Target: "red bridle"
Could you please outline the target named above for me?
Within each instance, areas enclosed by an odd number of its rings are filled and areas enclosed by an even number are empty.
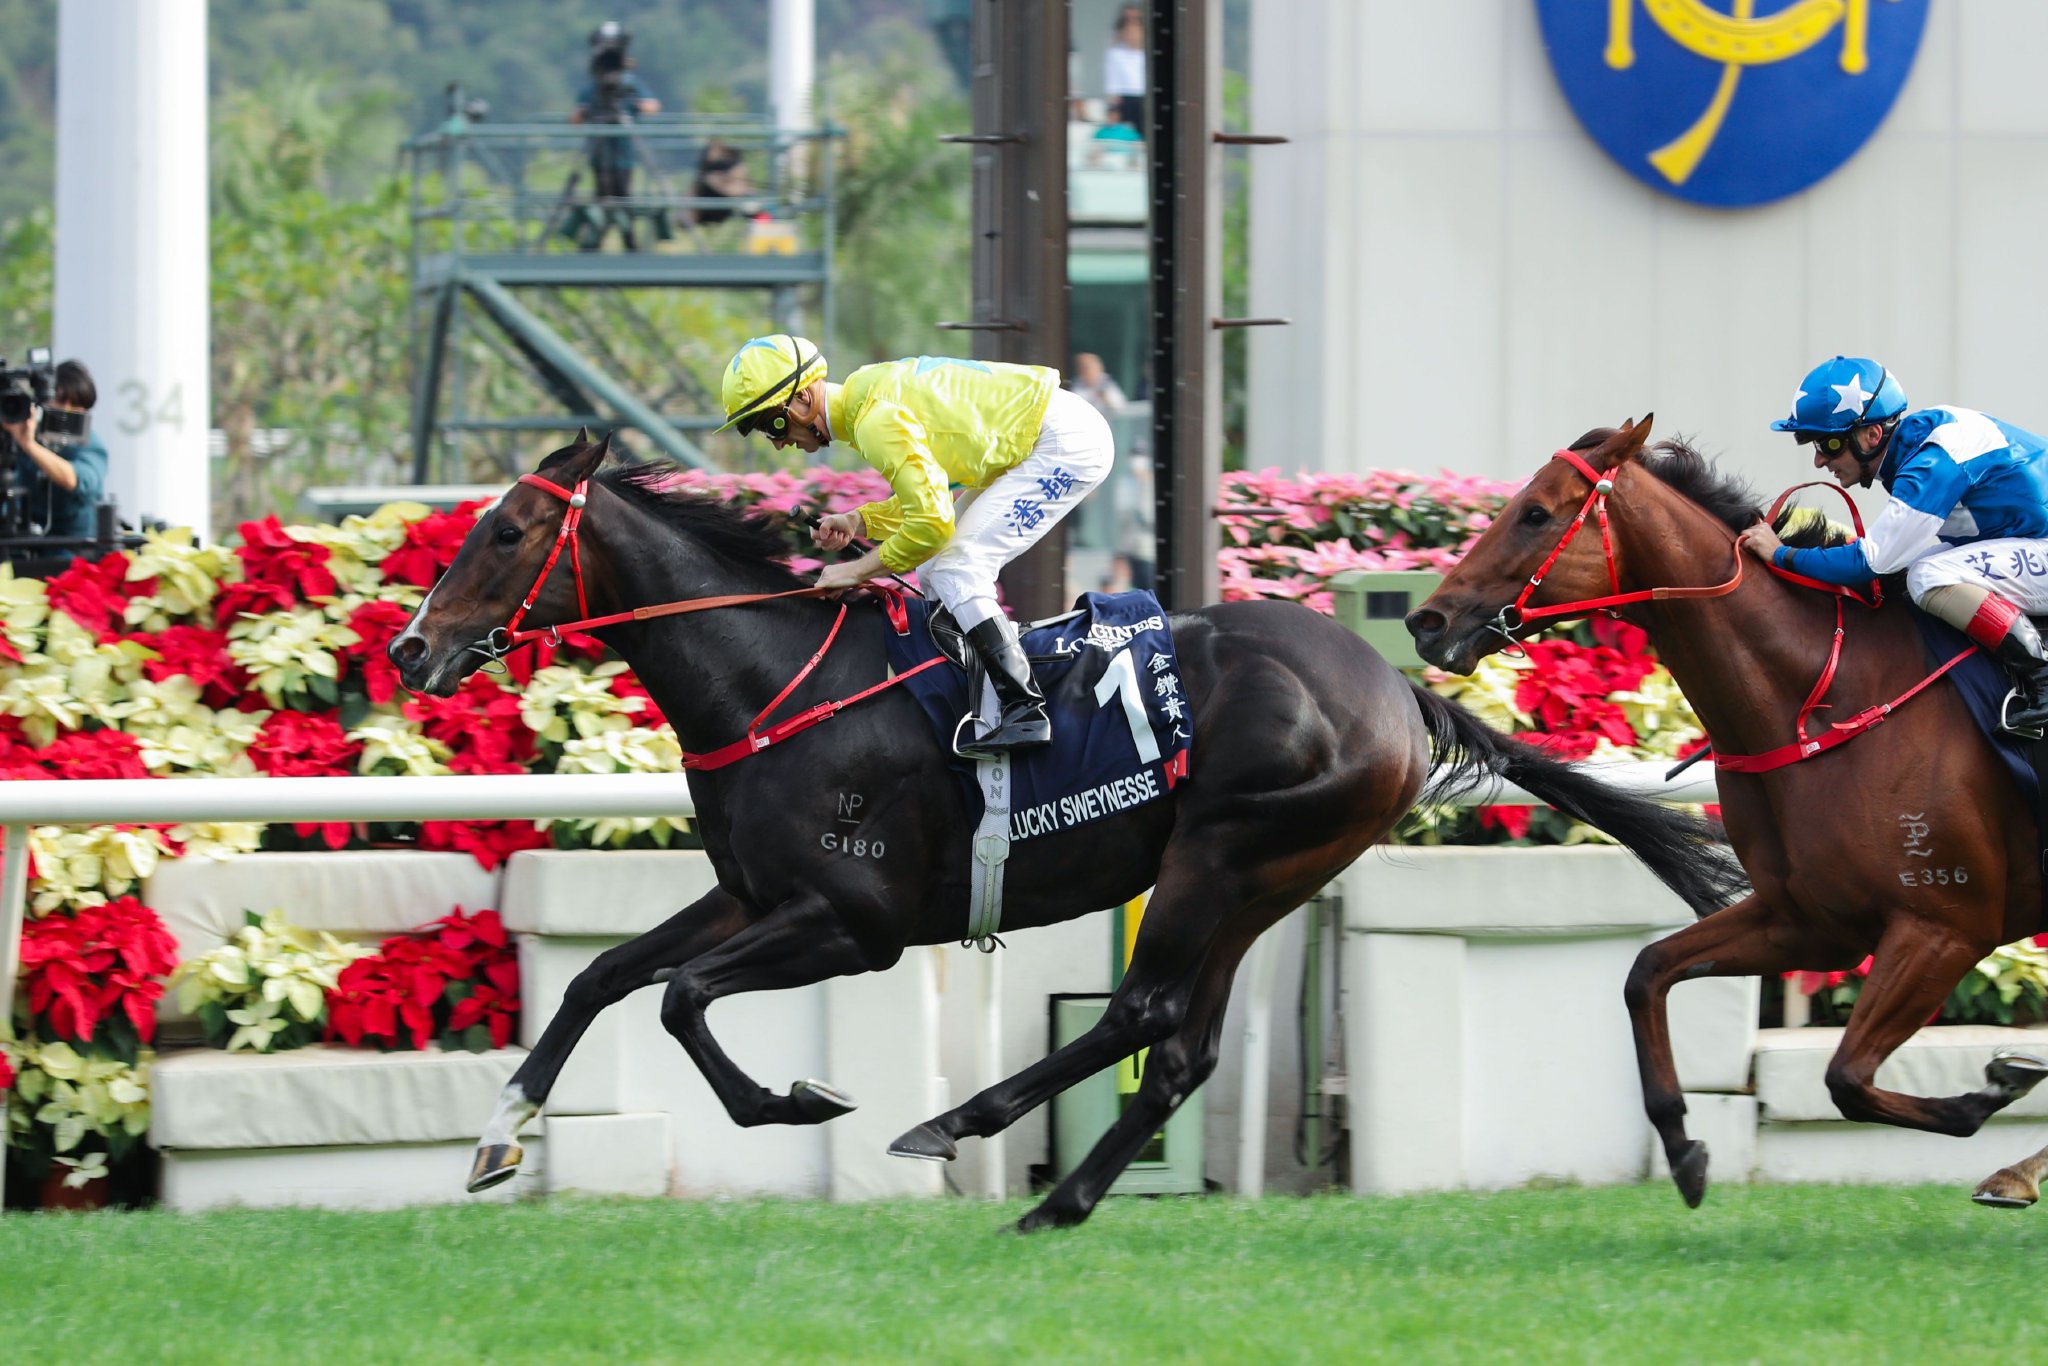
[[[497,662],[513,649],[544,639],[560,645],[562,631],[589,630],[632,621],[794,597],[822,597],[839,590],[812,587],[761,594],[735,594],[678,601],[642,607],[598,617],[590,617],[580,557],[578,533],[587,500],[588,479],[579,482],[572,491],[536,474],[525,474],[518,481],[543,490],[563,500],[567,507],[555,541],[534,583],[505,626],[496,628],[472,649]],[[825,658],[846,618],[848,609],[843,602],[825,641],[783,689],[749,723],[741,739],[706,754],[683,753],[682,766],[687,770],[712,770],[742,759],[836,715],[840,710],[946,661],[940,655],[847,697],[826,701],[762,730],[762,724]],[[567,545],[582,619],[537,630],[518,631],[517,626],[536,601]],[[907,612],[895,591],[869,585],[881,597],[900,633],[907,629]]]
[[[1621,592],[1606,501],[1614,486],[1612,478],[1597,471],[1575,451],[1560,449],[1550,458],[1571,464],[1593,487],[1556,546],[1523,587],[1514,602],[1503,607],[1488,627],[1507,638],[1512,643],[1519,643],[1515,633],[1538,621],[1601,610],[1612,613],[1622,605],[1643,601],[1716,597],[1732,592],[1743,581],[1743,558],[1739,545],[1735,546],[1734,574],[1724,583],[1708,587],[1654,588],[1627,593]],[[1608,596],[1531,609],[1527,604],[1591,514],[1597,512],[1604,558],[1613,592]]]
[[[1518,645],[1516,633],[1535,621],[1616,608],[1632,602],[1718,597],[1732,592],[1742,583],[1744,554],[1738,540],[1730,540],[1735,554],[1734,574],[1724,583],[1707,587],[1654,588],[1621,593],[1607,510],[1607,498],[1614,488],[1612,478],[1597,471],[1574,451],[1558,450],[1551,458],[1569,463],[1594,486],[1554,550],[1531,577],[1513,603],[1503,607],[1488,627]],[[1932,684],[1976,650],[1975,645],[1957,654],[1899,697],[1862,711],[1847,721],[1830,723],[1830,730],[1817,738],[1808,737],[1807,724],[1814,712],[1822,708],[1838,667],[1844,636],[1844,599],[1875,609],[1883,603],[1881,583],[1873,578],[1867,598],[1848,586],[1829,584],[1768,563],[1769,572],[1782,579],[1835,596],[1836,621],[1827,662],[1796,717],[1796,741],[1756,755],[1714,754],[1716,767],[1737,772],[1763,772],[1802,760],[1847,742],[1888,718],[1897,707]],[[1612,595],[1529,610],[1526,605],[1589,516],[1597,510]],[[1785,490],[1773,503],[1764,520],[1773,526],[1789,497],[1812,486],[1834,489],[1846,501],[1857,538],[1865,534],[1859,511],[1844,489],[1826,481],[1810,481]],[[1697,749],[1678,766],[1684,768],[1711,747],[1711,741]]]
[[[791,597],[822,597],[833,591],[814,587],[764,594],[738,594],[685,600],[648,606],[596,617],[589,616],[578,534],[587,498],[588,478],[569,490],[534,473],[521,476],[518,482],[541,489],[563,500],[567,508],[556,539],[533,585],[504,627],[496,628],[473,649],[496,661],[515,648],[544,639],[559,646],[562,632],[592,630],[606,626],[716,608]],[[522,631],[516,628],[537,599],[567,545],[569,552],[581,619],[544,628]]]

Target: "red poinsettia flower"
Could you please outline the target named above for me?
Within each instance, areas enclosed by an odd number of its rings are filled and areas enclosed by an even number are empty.
[[[293,608],[300,601],[289,585],[261,580],[245,580],[222,585],[216,595],[213,604],[215,621],[224,626],[243,615],[260,616]]]
[[[1524,838],[1533,820],[1534,808],[1526,805],[1481,806],[1477,813],[1482,828],[1502,830],[1510,840]]]
[[[292,592],[295,601],[335,596],[339,589],[327,565],[331,553],[325,545],[293,539],[274,513],[259,522],[242,522],[238,528],[243,542],[235,551],[242,564],[244,580],[282,586]]]
[[[552,839],[531,821],[498,822],[429,821],[422,824],[420,842],[422,848],[470,853],[486,871],[495,870],[518,850],[553,848]]]
[[[54,778],[75,779],[147,778],[151,776],[142,758],[140,740],[123,732],[110,730],[66,732],[59,735],[47,747],[35,752],[47,774]]]
[[[643,708],[637,715],[636,724],[650,728],[664,724],[666,719],[652,696],[630,670],[613,676],[610,687],[611,693],[621,698],[637,696],[646,699]]]
[[[136,635],[128,637],[153,649],[161,658],[143,662],[144,675],[156,683],[178,676],[187,677],[202,688],[202,700],[209,706],[218,709],[249,694],[248,674],[229,656],[225,632],[191,624],[178,624],[152,635]]]
[[[387,646],[405,627],[411,615],[400,603],[380,599],[363,602],[350,615],[348,625],[360,638],[359,643],[339,650],[340,657],[361,677],[368,700],[379,704],[391,701],[399,688],[398,671],[387,655]]]
[[[469,995],[455,1002],[450,1011],[448,1028],[452,1032],[460,1032],[478,1023],[486,1025],[493,1048],[507,1047],[517,1026],[519,1003],[519,975],[516,960],[500,960],[486,965],[483,970],[484,981],[471,983]]]
[[[608,650],[601,640],[590,634],[570,631],[560,634],[560,645],[549,639],[540,639],[505,656],[507,677],[515,688],[522,689],[530,682],[535,672],[563,660],[582,658],[594,661],[602,659]]]
[[[472,674],[451,697],[414,696],[403,705],[403,715],[419,724],[425,735],[448,746],[450,770],[459,773],[522,773],[535,752],[535,736],[521,718],[519,694],[501,688],[489,674]]]
[[[496,1047],[508,1042],[516,1023],[518,983],[516,949],[494,910],[465,916],[458,907],[452,914],[414,932],[385,939],[375,955],[354,961],[339,974],[336,990],[330,992],[327,1037],[356,1046],[366,1040],[379,1046],[424,1048],[439,1028],[458,1032],[480,1022],[486,1025]],[[451,994],[450,984],[462,987]]]
[[[254,766],[272,776],[332,776],[353,774],[363,746],[348,739],[335,711],[319,714],[282,710],[274,712],[263,722],[247,751]]]
[[[1608,700],[1611,694],[1636,688],[1655,665],[1647,658],[1630,659],[1621,650],[1606,646],[1584,647],[1570,641],[1545,641],[1526,645],[1533,668],[1520,677],[1516,692],[1516,706],[1532,716],[1541,730],[1571,741],[1562,748],[1574,758],[1591,752],[1601,737],[1626,748],[1636,744],[1638,738],[1618,705]]]
[[[386,582],[405,583],[429,589],[453,561],[477,519],[477,512],[487,504],[473,501],[461,505],[449,512],[436,512],[408,526],[404,543],[385,557],[381,565]]]
[[[30,1013],[49,1034],[83,1044],[91,1042],[102,1021],[118,1009],[144,1043],[153,1039],[156,1003],[163,991],[162,979],[176,967],[176,944],[155,911],[129,896],[102,905],[51,914],[26,923],[21,946],[21,981]]]
[[[4,1052],[0,1052],[0,1092],[10,1091],[14,1084],[16,1078],[8,1057]]]
[[[147,596],[155,592],[155,580],[128,583],[125,577],[130,561],[125,553],[116,551],[94,561],[75,559],[65,570],[47,580],[46,589],[51,608],[63,612],[102,641],[118,639],[128,598],[138,593]]]
[[[1837,987],[1853,977],[1867,977],[1874,961],[1874,957],[1868,955],[1854,970],[1823,972],[1796,970],[1782,974],[1783,979],[1795,981],[1802,993],[1810,996],[1821,990]]]
[[[1650,647],[1650,639],[1647,631],[1626,621],[1604,616],[1595,616],[1591,622],[1591,630],[1597,644],[1614,649],[1626,660],[1654,664],[1655,657]]]
[[[20,719],[9,716],[0,716],[0,780],[23,778],[41,779],[49,776],[42,766],[36,749],[26,738],[22,732]]]

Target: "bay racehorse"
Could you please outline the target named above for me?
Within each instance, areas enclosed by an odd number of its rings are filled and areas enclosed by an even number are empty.
[[[951,1160],[960,1137],[994,1135],[1061,1090],[1149,1046],[1140,1092],[1083,1162],[1021,1223],[1024,1229],[1081,1222],[1124,1167],[1213,1068],[1232,974],[1255,937],[1330,881],[1424,796],[1445,796],[1496,773],[1617,837],[1702,915],[1741,890],[1740,873],[1696,817],[1612,790],[1593,775],[1491,731],[1457,706],[1409,683],[1353,634],[1299,605],[1231,603],[1172,615],[1171,630],[1193,721],[1192,772],[1168,797],[1029,842],[1006,870],[1003,929],[1027,929],[1113,906],[1155,887],[1127,972],[1097,1026],[1047,1058],[904,1134],[892,1153]],[[885,686],[823,725],[691,778],[697,821],[718,887],[637,939],[604,953],[580,976],[508,1085],[479,1143],[471,1190],[513,1175],[518,1126],[537,1112],[579,1037],[599,1011],[649,983],[666,982],[662,1018],[739,1125],[821,1123],[851,1109],[853,1102],[819,1081],[772,1093],[741,1072],[706,1029],[706,1007],[722,997],[889,968],[907,948],[966,936],[972,820],[949,775],[947,753],[906,691]],[[628,661],[690,753],[713,752],[784,716],[853,697],[885,680],[885,613],[872,601],[824,602],[782,563],[790,548],[774,522],[671,487],[678,471],[664,465],[601,470],[609,444],[583,441],[554,453],[481,515],[452,564],[387,650],[409,689],[447,696],[466,674],[542,628],[578,622]],[[843,794],[858,794],[868,858],[820,847],[819,831],[835,831]],[[632,608],[691,608],[635,621]]]
[[[1846,969],[1875,956],[1825,1077],[1833,1101],[1846,1118],[1966,1136],[2048,1074],[2048,1064],[2017,1054],[1991,1060],[1983,1089],[1942,1099],[1906,1095],[1875,1084],[1880,1064],[1936,1012],[1965,973],[1996,947],[2040,931],[2044,915],[2035,818],[2015,781],[1949,685],[1920,686],[1933,672],[1903,593],[1875,585],[1858,600],[1764,567],[1735,548],[1736,533],[1764,516],[1753,494],[1679,441],[1646,449],[1651,419],[1590,432],[1552,458],[1509,503],[1407,624],[1424,658],[1459,673],[1549,621],[1607,609],[1645,628],[1714,743],[1725,829],[1755,888],[1750,896],[1642,950],[1625,985],[1646,1106],[1682,1196],[1696,1207],[1706,1187],[1707,1150],[1688,1137],[1665,1011],[1668,989],[1689,978]],[[2009,1170],[1978,1188],[1982,1203],[2032,1203],[2031,1176]],[[1812,519],[1796,526],[1789,510],[1776,518],[1790,544],[1819,544],[1847,533]]]

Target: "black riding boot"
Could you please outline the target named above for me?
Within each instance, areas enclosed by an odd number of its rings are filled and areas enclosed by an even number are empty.
[[[984,663],[1001,711],[997,725],[985,735],[961,747],[967,754],[995,754],[1048,743],[1052,735],[1042,693],[1032,675],[1028,659],[1011,622],[1005,617],[994,617],[969,629],[966,637]]]
[[[2002,727],[2009,733],[2035,739],[2048,730],[2048,659],[2044,659],[2042,642],[2032,622],[2026,616],[2019,616],[2011,624],[2006,635],[1993,652],[1993,657],[2006,667],[2014,683],[2014,694],[2005,704]]]

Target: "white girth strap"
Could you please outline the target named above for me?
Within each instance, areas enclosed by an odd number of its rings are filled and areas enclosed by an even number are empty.
[[[984,800],[984,813],[972,840],[970,867],[969,938],[985,951],[992,951],[1001,922],[1003,898],[1004,868],[1010,850],[1011,760],[1010,754],[976,759],[976,772]],[[991,684],[983,680],[979,718],[983,731],[997,723],[1001,711]]]

